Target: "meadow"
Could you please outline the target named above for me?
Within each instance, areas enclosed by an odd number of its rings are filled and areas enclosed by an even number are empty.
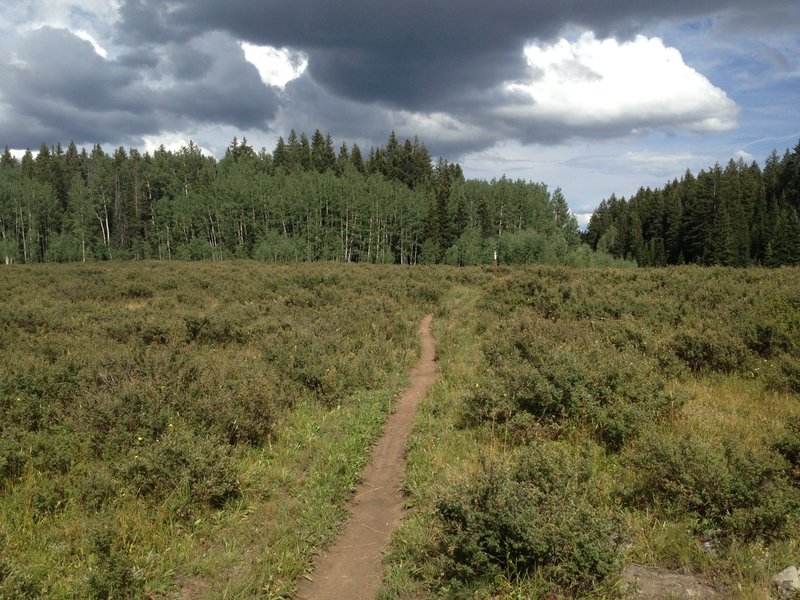
[[[289,595],[316,548],[332,537],[344,513],[342,504],[356,483],[373,441],[417,354],[416,323],[432,309],[440,292],[432,274],[401,269],[315,265],[285,267],[245,263],[137,263],[17,267],[4,270],[0,317],[0,346],[4,347],[0,383],[0,598],[84,598],[199,597],[279,597]]]
[[[623,575],[626,565],[645,565],[693,575],[728,598],[770,599],[770,576],[800,561],[800,272],[796,270],[746,270],[690,268],[599,270],[530,267],[487,271],[465,271],[448,289],[434,320],[441,374],[422,409],[410,445],[406,490],[412,515],[394,536],[382,598],[624,598]]]
[[[0,319],[0,598],[289,598],[316,550],[334,538],[368,453],[418,354],[417,323],[433,311],[440,377],[421,409],[409,446],[406,491],[411,512],[389,549],[383,598],[452,597],[621,597],[620,576],[626,564],[655,565],[697,574],[735,598],[769,598],[769,575],[800,561],[797,532],[800,528],[800,272],[796,269],[624,269],[407,267],[329,264],[273,265],[246,261],[188,263],[138,262],[14,266],[1,271]]]

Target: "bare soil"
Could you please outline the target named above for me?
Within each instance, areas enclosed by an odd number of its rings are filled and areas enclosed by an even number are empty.
[[[329,548],[318,555],[313,572],[300,580],[297,595],[298,600],[327,600],[334,599],[373,600],[383,579],[382,556],[390,540],[391,534],[403,518],[404,512],[402,489],[406,466],[405,459],[406,439],[412,428],[417,408],[434,379],[436,370],[434,341],[430,333],[431,315],[427,315],[420,324],[419,331],[422,348],[421,357],[410,373],[410,383],[398,401],[395,412],[388,419],[384,433],[373,449],[372,462],[365,470],[362,482],[358,488],[350,507],[352,514],[338,540]]]

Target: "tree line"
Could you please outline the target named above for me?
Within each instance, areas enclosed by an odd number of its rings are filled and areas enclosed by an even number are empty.
[[[0,254],[7,263],[59,262],[116,259],[227,259],[236,257],[291,261],[332,261],[410,264],[443,262],[462,265],[501,262],[591,263],[600,260],[580,241],[578,226],[559,188],[551,193],[544,184],[503,178],[489,182],[464,179],[460,165],[441,159],[435,162],[419,139],[399,141],[393,131],[385,145],[371,149],[365,158],[358,145],[342,143],[337,150],[331,136],[316,130],[311,137],[293,130],[285,140],[281,136],[272,152],[256,150],[244,140],[233,140],[220,160],[204,155],[193,142],[174,152],[161,147],[152,153],[119,147],[109,155],[97,144],[88,151],[70,143],[67,147],[42,145],[36,157],[29,149],[18,161],[7,148],[0,158]]]
[[[594,249],[604,251],[616,257],[634,259],[642,267],[689,263],[744,267],[752,265],[775,267],[786,265],[800,265],[800,141],[793,150],[787,150],[781,158],[775,150],[767,158],[763,169],[754,161],[749,164],[731,159],[724,168],[718,164],[694,176],[688,169],[680,180],[675,179],[659,189],[642,188],[628,200],[613,195],[601,203],[592,216],[584,238]]]

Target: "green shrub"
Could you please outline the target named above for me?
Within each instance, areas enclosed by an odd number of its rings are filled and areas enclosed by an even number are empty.
[[[765,377],[766,387],[776,392],[800,394],[800,356],[795,356],[786,354],[782,354],[770,362]]]
[[[40,352],[45,359],[37,357],[18,366],[5,377],[0,376],[0,407],[5,424],[14,424],[28,431],[36,431],[58,425],[62,420],[64,411],[80,393],[83,385],[82,368],[75,360],[54,356],[47,360],[48,352],[46,348]]]
[[[778,453],[767,448],[744,448],[732,441],[727,441],[721,448],[687,433],[663,433],[653,432],[650,436],[642,437],[625,457],[625,464],[633,470],[635,480],[628,491],[628,501],[639,506],[654,506],[671,514],[689,513],[697,519],[700,527],[707,529],[721,529],[724,535],[739,537],[746,540],[780,538],[786,534],[787,516],[800,506],[800,490],[792,487],[789,477],[789,464]]]
[[[70,472],[70,488],[72,496],[82,508],[94,511],[109,506],[117,496],[121,485],[108,471],[104,465],[91,465],[83,462]]]
[[[747,353],[741,340],[723,330],[714,331],[710,330],[701,332],[695,331],[680,331],[672,340],[672,352],[694,372],[706,372],[713,371],[729,373],[741,370],[747,363]]]
[[[238,323],[222,319],[213,321],[206,317],[202,317],[186,316],[184,320],[186,328],[186,342],[209,343],[223,344],[230,343],[243,343],[247,336]]]
[[[194,409],[189,417],[194,428],[199,432],[205,432],[225,440],[232,445],[244,443],[257,447],[267,441],[275,418],[275,405],[279,403],[276,399],[277,391],[259,381],[243,381],[236,377],[223,382],[211,393],[204,393],[199,389],[194,405]]]
[[[594,481],[590,458],[572,453],[558,445],[532,447],[528,456],[513,468],[489,463],[471,480],[445,492],[435,506],[442,529],[437,555],[447,584],[457,591],[479,581],[490,582],[500,573],[509,578],[522,574],[543,579],[559,591],[574,594],[589,591],[619,574],[624,527],[620,519],[602,507]]]
[[[122,291],[122,297],[126,299],[148,299],[154,296],[154,291],[147,286],[135,283],[130,285]]]
[[[161,325],[147,325],[142,328],[140,334],[142,342],[147,345],[162,345],[167,343],[169,339],[169,330]]]
[[[127,545],[122,534],[112,525],[104,521],[92,534],[91,538],[92,554],[94,561],[90,568],[88,575],[88,590],[92,600],[137,600],[145,597],[144,582],[138,575],[133,561],[127,551]]]
[[[788,462],[791,466],[792,470],[792,475],[796,485],[800,485],[800,417],[795,417],[788,422],[786,430],[773,444],[773,448],[779,452]]]
[[[0,431],[0,489],[2,489],[8,481],[12,481],[21,475],[24,471],[28,462],[28,455],[22,451],[23,445],[22,440],[26,438],[25,433],[16,428],[7,428]]]
[[[784,352],[790,352],[797,346],[796,337],[796,332],[791,332],[785,324],[776,322],[760,322],[751,326],[747,326],[744,335],[748,347],[761,356],[766,358],[770,358]]]
[[[67,489],[62,478],[44,477],[39,478],[31,496],[31,508],[35,518],[41,519],[65,509],[68,501]]]
[[[72,466],[82,461],[85,455],[81,436],[65,427],[59,427],[50,430],[37,432],[29,437],[28,448],[32,458],[32,464],[39,472],[54,474],[66,474]]]
[[[188,432],[178,430],[168,432],[157,441],[142,439],[140,445],[130,450],[125,464],[121,466],[119,475],[139,497],[160,501],[185,485],[188,490],[188,499],[194,505],[218,508],[240,493],[236,470],[227,445],[222,445],[211,438],[194,435]]]
[[[571,344],[562,331],[553,329],[553,325],[536,324],[520,319],[507,328],[502,328],[488,337],[493,340],[485,345],[484,352],[491,369],[489,379],[472,391],[465,403],[465,423],[475,423],[488,420],[505,422],[519,412],[529,413],[543,422],[576,424],[587,427],[599,442],[612,451],[617,451],[629,440],[635,438],[641,427],[681,407],[683,399],[668,392],[660,374],[650,361],[637,352],[577,340]]]
[[[43,596],[44,589],[37,577],[33,574],[29,568],[19,565],[10,558],[6,557],[2,543],[0,541],[0,598],[11,600],[37,600]]]
[[[152,440],[158,439],[167,430],[170,419],[170,407],[152,392],[152,388],[143,385],[138,387],[127,386],[123,389],[115,390],[116,394],[112,397],[104,397],[87,404],[85,412],[85,423],[90,437],[88,444],[91,453],[97,458],[115,458],[126,453],[137,444],[137,438]]]

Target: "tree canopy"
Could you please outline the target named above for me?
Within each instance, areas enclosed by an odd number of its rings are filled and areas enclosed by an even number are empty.
[[[42,146],[35,158],[30,150],[18,161],[7,147],[0,158],[0,251],[6,263],[119,259],[219,259],[239,257],[293,261],[335,260],[407,264],[441,262],[463,265],[500,262],[592,262],[591,253],[581,248],[577,224],[560,190],[550,193],[544,184],[502,178],[490,182],[465,180],[460,165],[440,159],[434,163],[425,145],[418,139],[400,141],[392,131],[385,146],[370,148],[366,160],[357,144],[341,143],[338,152],[332,136],[317,130],[310,137],[293,129],[285,139],[281,136],[272,152],[254,150],[245,139],[233,139],[220,161],[206,155],[192,142],[175,152],[161,147],[151,154],[121,147],[108,154],[98,145],[81,151],[71,142],[67,148]]]
[[[592,216],[586,232],[586,241],[595,249],[608,252],[616,257],[633,259],[644,266],[690,263],[706,265],[744,266],[759,265],[771,267],[800,264],[800,141],[793,150],[787,150],[781,158],[774,150],[767,159],[763,169],[756,163],[730,160],[724,168],[718,164],[695,175],[687,170],[680,180],[676,179],[659,189],[642,188],[628,200],[613,195],[602,202]]]

